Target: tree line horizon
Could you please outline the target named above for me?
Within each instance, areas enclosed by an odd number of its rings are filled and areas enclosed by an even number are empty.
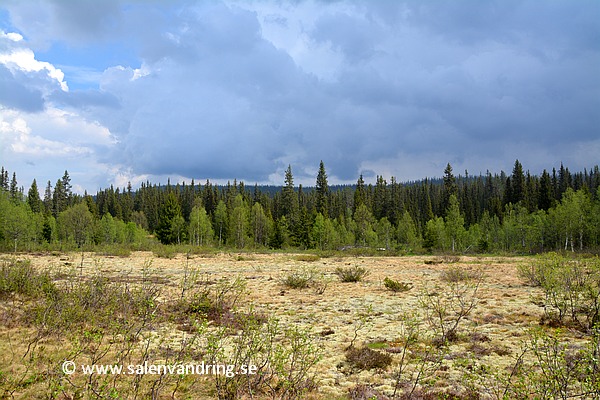
[[[598,166],[573,173],[561,163],[560,169],[533,175],[516,159],[511,173],[468,175],[455,176],[449,162],[440,178],[430,178],[400,183],[392,176],[389,181],[378,175],[375,183],[365,184],[362,173],[354,185],[329,185],[324,162],[320,163],[314,187],[295,186],[291,164],[287,168],[282,186],[246,186],[242,180],[224,185],[187,183],[159,185],[147,181],[134,191],[130,183],[123,189],[112,187],[100,190],[94,195],[73,193],[68,170],[53,186],[49,180],[41,198],[35,178],[27,193],[18,185],[16,171],[11,176],[3,166],[0,171],[0,244],[2,249],[10,250],[121,244],[140,249],[157,240],[164,244],[185,244],[210,247],[336,250],[351,247],[371,248],[406,253],[433,252],[502,252],[533,253],[562,250],[597,251],[600,247],[600,171]]]

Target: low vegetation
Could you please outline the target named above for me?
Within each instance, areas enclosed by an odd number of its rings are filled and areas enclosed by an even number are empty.
[[[362,281],[365,277],[369,275],[369,271],[365,268],[357,265],[352,266],[354,267],[340,267],[336,268],[334,272],[339,278],[341,282],[353,283]]]
[[[520,259],[462,257],[460,261],[425,265],[422,258],[347,258],[320,259],[318,263],[284,255],[254,254],[192,254],[186,251],[167,259],[133,252],[128,258],[86,253],[58,253],[54,255],[0,258],[0,398],[266,398],[412,399],[417,398],[494,399],[519,398],[598,398],[600,394],[599,354],[600,328],[597,319],[599,258],[552,254]],[[234,370],[254,364],[255,374],[91,374],[65,374],[61,368],[66,359],[80,365],[204,364],[230,366]],[[360,286],[326,279],[340,271],[361,276]],[[330,290],[317,293],[318,284],[327,281]],[[309,283],[293,290],[295,280]]]
[[[404,292],[408,291],[413,288],[414,285],[410,283],[400,282],[386,277],[383,282],[383,283],[385,287],[393,292]]]

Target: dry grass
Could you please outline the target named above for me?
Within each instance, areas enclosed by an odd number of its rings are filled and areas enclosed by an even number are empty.
[[[449,346],[448,353],[476,360],[477,365],[468,368],[510,368],[523,343],[523,337],[528,329],[539,324],[544,310],[531,302],[532,297],[539,296],[539,289],[524,285],[518,276],[517,266],[526,260],[517,258],[501,258],[464,257],[429,264],[427,257],[381,257],[323,258],[284,254],[251,254],[219,253],[210,256],[177,254],[159,257],[149,252],[134,252],[128,257],[104,257],[94,254],[24,255],[35,268],[66,273],[76,271],[77,275],[92,276],[99,274],[115,281],[136,283],[141,279],[143,270],[150,268],[157,278],[154,284],[160,286],[160,300],[176,299],[181,296],[182,284],[191,271],[207,280],[244,279],[247,292],[237,303],[242,308],[277,317],[282,325],[310,329],[325,354],[315,369],[320,388],[314,398],[357,398],[356,388],[370,388],[364,391],[389,395],[394,392],[395,381],[393,373],[398,357],[387,371],[373,370],[358,371],[346,368],[347,358],[345,350],[356,335],[356,348],[367,349],[366,344],[376,342],[401,343],[402,315],[419,309],[419,294],[428,288],[442,287],[448,279],[471,279],[474,270],[483,277],[479,286],[479,304],[464,322],[461,338]],[[26,352],[28,328],[11,325],[7,312],[18,313],[19,306],[0,302],[0,380],[14,369],[12,363]],[[319,294],[312,290],[282,290],[282,281],[308,263],[330,283],[326,292]],[[441,393],[456,385],[460,386],[464,373],[456,359],[449,357],[442,361],[442,368],[428,383],[430,389]],[[157,343],[171,343],[185,334],[180,322],[166,319],[156,326]],[[369,271],[360,282],[345,284],[336,279],[336,272],[351,266]],[[415,289],[399,294],[389,291],[382,283],[389,275]],[[42,383],[31,383],[32,388],[44,388]],[[365,323],[357,328],[357,321],[361,317]]]

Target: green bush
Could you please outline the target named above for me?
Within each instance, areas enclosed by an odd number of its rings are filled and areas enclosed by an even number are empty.
[[[463,281],[476,280],[481,278],[481,272],[468,270],[464,268],[456,266],[458,267],[451,267],[442,271],[440,277],[442,281],[449,282],[459,282]]]
[[[313,283],[317,274],[316,270],[311,268],[303,268],[292,272],[285,276],[281,281],[283,285],[289,288],[296,289],[302,289],[310,287]]]
[[[533,263],[519,267],[520,276],[529,284],[541,287],[544,293],[544,299],[540,301],[546,306],[543,321],[548,322],[552,325],[569,325],[584,331],[590,331],[594,325],[600,323],[600,261],[599,257],[591,258],[567,258],[554,253],[549,253],[535,259]]]
[[[4,259],[0,261],[0,296],[4,297],[9,295],[16,294],[34,297],[40,297],[51,294],[56,292],[56,287],[48,271],[39,272],[33,268],[28,260],[19,260],[12,258],[10,259]]]
[[[390,290],[394,292],[405,292],[413,288],[413,285],[410,283],[400,282],[386,277],[383,282],[385,287]]]
[[[358,282],[362,281],[365,277],[369,275],[369,271],[366,268],[355,265],[356,266],[345,268],[339,267],[333,272],[338,276],[342,282]]]

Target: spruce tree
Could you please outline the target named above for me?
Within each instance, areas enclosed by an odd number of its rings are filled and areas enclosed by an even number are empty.
[[[321,160],[317,177],[316,182],[316,212],[322,214],[326,218],[328,218],[329,214],[328,210],[329,190],[326,171],[324,165],[323,161]]]
[[[294,189],[294,185],[293,176],[292,172],[291,165],[289,165],[285,173],[285,185],[282,189],[282,202],[281,206],[282,210],[281,215],[286,217],[289,224],[293,225],[296,220],[297,222],[299,209],[298,202],[298,197]]]
[[[66,203],[65,206],[66,207],[73,204],[73,197],[72,190],[71,179],[67,170],[65,170],[64,174],[61,180],[62,181],[62,185],[64,192],[64,198]]]
[[[16,177],[16,172],[13,172],[12,179],[11,179],[9,191],[10,197],[14,202],[17,202],[21,200],[19,197],[19,192],[18,185]]]
[[[0,189],[8,192],[9,188],[8,171],[5,170],[3,166],[2,165],[0,172]]]
[[[67,209],[67,201],[66,194],[64,190],[63,181],[61,180],[57,180],[54,189],[52,197],[52,212],[55,218],[63,211]]]
[[[525,201],[526,193],[526,184],[525,175],[523,171],[523,168],[520,162],[516,159],[514,166],[511,178],[511,197],[509,198],[509,202],[515,204]]]
[[[364,179],[362,174],[360,174],[360,175],[357,182],[355,192],[354,191],[353,213],[354,213],[360,205],[365,204],[366,206],[366,195]]]
[[[40,198],[36,180],[34,179],[28,192],[27,201],[31,209],[34,213],[38,213],[42,211],[42,202]]]
[[[377,176],[376,185],[375,184],[373,203],[373,209],[372,213],[376,220],[379,220],[387,215],[388,198],[387,187],[387,183],[382,176]]]
[[[448,163],[444,171],[443,186],[443,200],[441,206],[441,211],[444,215],[450,204],[449,200],[452,195],[458,197],[458,187],[456,183],[456,180],[453,174],[452,166]]]
[[[553,195],[552,184],[550,176],[548,172],[544,169],[541,176],[540,180],[540,184],[538,200],[538,209],[546,211],[552,206],[554,197]]]
[[[179,218],[181,218],[181,209],[176,197],[175,193],[171,191],[167,195],[165,200],[160,210],[158,224],[155,231],[157,238],[164,244],[172,244],[177,242],[178,238],[176,228],[180,228],[177,225]]]
[[[52,212],[53,208],[53,202],[52,195],[53,189],[51,183],[51,181],[48,181],[47,184],[44,194],[43,204],[44,206],[44,211],[46,215],[50,214]]]

